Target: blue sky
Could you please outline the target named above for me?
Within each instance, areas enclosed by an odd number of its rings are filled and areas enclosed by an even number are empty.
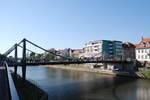
[[[0,42],[0,52],[2,53],[15,43],[18,42],[24,38],[26,38],[38,44],[43,46],[45,48],[57,48],[55,49],[64,48],[82,48],[86,42],[94,40],[100,40],[104,39],[113,40],[120,40],[125,42],[127,41],[135,43],[139,43],[141,36],[146,37],[150,37],[150,0],[0,0],[0,37],[1,35]]]

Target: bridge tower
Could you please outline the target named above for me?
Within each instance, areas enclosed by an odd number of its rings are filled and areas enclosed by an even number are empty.
[[[14,67],[14,72],[16,76],[17,74],[17,69],[18,65],[17,67],[18,57],[18,53],[17,46],[19,45],[15,44],[15,61],[16,63]]]
[[[24,81],[26,78],[26,39],[23,39],[23,52],[22,57],[23,55],[22,61],[22,65],[23,63],[22,68],[22,77]]]

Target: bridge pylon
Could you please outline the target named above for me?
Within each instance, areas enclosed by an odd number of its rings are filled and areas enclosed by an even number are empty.
[[[16,65],[14,67],[14,74],[17,75],[17,69],[18,65],[17,67],[18,57],[18,52],[17,48],[18,44],[15,44],[15,56],[14,54],[15,58]]]
[[[23,39],[23,50],[22,54],[23,52],[22,57],[22,65],[23,63],[22,70],[22,77],[24,81],[26,78],[26,39]]]

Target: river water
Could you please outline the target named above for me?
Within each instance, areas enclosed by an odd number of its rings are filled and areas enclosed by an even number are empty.
[[[28,67],[27,70],[27,79],[41,88],[48,93],[48,96],[49,100],[150,100],[150,80],[135,79],[122,77],[113,77],[109,75],[103,75],[94,73],[65,70],[59,69],[48,68],[41,66],[38,66],[34,67]],[[19,72],[21,75],[21,71],[19,67]]]

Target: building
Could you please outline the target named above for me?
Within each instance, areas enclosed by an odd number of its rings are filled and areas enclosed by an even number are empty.
[[[86,43],[84,49],[84,53],[80,56],[89,57],[99,57],[103,56],[104,57],[121,57],[123,55],[122,42],[120,41],[104,40],[96,40],[98,41],[93,41]]]
[[[58,50],[56,54],[59,55],[60,55],[67,58],[71,56],[71,49],[70,48],[66,48],[64,49]],[[58,58],[59,58],[59,57],[58,56]]]
[[[54,54],[56,54],[56,50],[53,48],[51,48],[47,50],[49,52],[45,52],[42,54],[35,55],[34,53],[30,54],[30,56],[32,55],[33,58],[36,56],[36,57],[41,58],[41,57],[45,59],[54,60],[56,57]],[[53,54],[52,53],[53,53]]]
[[[123,59],[128,60],[132,60],[136,59],[135,56],[135,45],[131,43],[127,42],[123,43]]]
[[[83,53],[83,49],[72,49],[72,50],[71,54],[73,58],[79,58],[82,53]]]
[[[136,47],[136,59],[141,62],[149,62],[150,64],[150,38],[142,38],[141,42],[140,43],[135,45]]]
[[[54,48],[51,48],[46,51],[50,51],[49,52],[45,52],[43,53],[43,57],[44,57],[50,52],[54,53],[55,55],[56,51]],[[31,53],[34,55],[35,55],[35,53]]]

